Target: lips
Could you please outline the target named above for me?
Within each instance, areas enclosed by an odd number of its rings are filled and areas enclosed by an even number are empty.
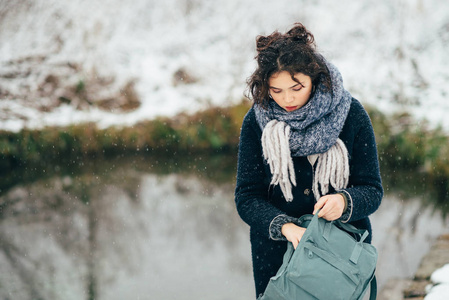
[[[298,106],[286,106],[285,109],[289,111],[292,111],[298,108]]]

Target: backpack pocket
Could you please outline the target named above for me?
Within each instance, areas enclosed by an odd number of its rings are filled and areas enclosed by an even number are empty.
[[[289,280],[314,297],[321,300],[346,300],[351,299],[360,281],[358,270],[350,263],[324,250],[317,247],[312,243],[307,242],[300,250],[299,253],[295,253],[293,258],[296,262],[290,265],[299,267],[297,268],[292,268],[287,275]]]

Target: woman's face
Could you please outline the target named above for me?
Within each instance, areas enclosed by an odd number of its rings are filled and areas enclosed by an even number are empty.
[[[290,73],[286,71],[282,71],[272,75],[269,79],[269,92],[274,101],[280,106],[287,111],[293,111],[298,109],[305,105],[308,101],[310,97],[312,89],[312,83],[310,77],[301,73],[296,73],[294,76],[298,82],[294,81],[291,77]]]

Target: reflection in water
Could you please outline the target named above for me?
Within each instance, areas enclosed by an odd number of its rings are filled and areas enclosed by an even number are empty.
[[[118,168],[104,176],[86,174],[73,178],[68,176],[43,179],[32,184],[18,185],[11,189],[0,198],[1,210],[0,230],[1,234],[0,266],[2,270],[0,290],[0,298],[6,299],[249,299],[253,294],[247,229],[237,216],[234,208],[232,183],[218,184],[194,176],[171,174],[161,176],[131,168],[126,169]]]
[[[382,287],[390,278],[412,278],[418,267],[421,259],[425,255],[436,238],[443,233],[449,232],[447,224],[442,218],[441,213],[432,209],[430,206],[423,206],[422,202],[417,199],[409,199],[405,201],[399,199],[391,196],[386,196],[378,211],[371,216],[371,220],[373,225],[373,243],[377,248],[379,255],[377,270],[378,283]]]
[[[103,166],[95,165],[80,175],[64,175],[40,179],[32,183],[18,184],[3,193],[0,199],[0,299],[221,299],[252,299],[254,295],[248,234],[248,227],[238,218],[233,201],[233,177],[207,173],[212,170],[224,170],[215,166],[208,168],[197,161],[193,172],[182,172],[177,162],[167,167],[155,168],[155,160],[147,159],[121,164],[118,160]],[[430,206],[423,208],[418,200],[402,201],[394,197],[386,197],[379,211],[373,215],[374,242],[380,254],[377,274],[380,286],[393,277],[411,276],[433,240],[445,229],[440,213],[432,211]]]

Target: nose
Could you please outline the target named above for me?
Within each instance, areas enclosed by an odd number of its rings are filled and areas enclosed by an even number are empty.
[[[285,94],[284,101],[287,103],[292,103],[294,101],[294,97],[293,94],[288,91]]]

